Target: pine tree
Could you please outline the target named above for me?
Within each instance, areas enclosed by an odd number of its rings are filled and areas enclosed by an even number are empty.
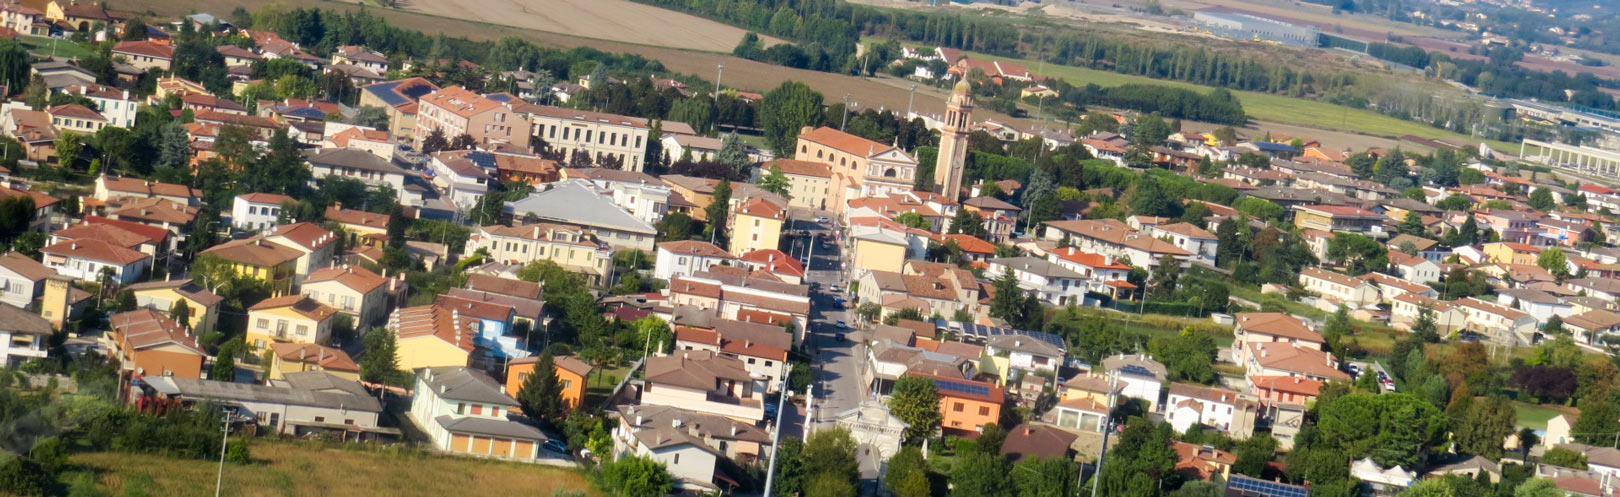
[[[562,398],[560,381],[555,372],[555,361],[550,351],[544,351],[538,357],[532,371],[524,381],[518,394],[517,399],[524,414],[534,419],[558,420],[566,407]]]
[[[992,298],[989,313],[991,317],[1004,319],[1010,322],[1018,322],[1022,321],[1023,307],[1022,291],[1018,286],[1018,282],[1009,266],[993,283],[995,294]]]

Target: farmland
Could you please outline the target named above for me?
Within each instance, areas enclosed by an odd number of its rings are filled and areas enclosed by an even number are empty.
[[[527,3],[515,0],[415,0],[403,3],[405,9],[436,16],[455,17],[467,20],[590,38],[601,38],[628,43],[661,46],[680,49],[729,53],[747,31],[732,26],[699,17],[623,0],[554,0],[543,3]]]
[[[594,495],[584,477],[570,470],[535,465],[427,455],[415,452],[398,453],[362,450],[320,449],[300,444],[261,442],[252,446],[253,465],[228,465],[224,473],[224,495],[248,497],[296,495],[317,495],[335,497],[388,495],[394,497],[455,495],[473,487],[489,495],[553,495],[558,490],[578,490]],[[71,461],[91,471],[98,485],[110,495],[196,497],[213,496],[217,462],[112,453],[88,453],[75,455]]]

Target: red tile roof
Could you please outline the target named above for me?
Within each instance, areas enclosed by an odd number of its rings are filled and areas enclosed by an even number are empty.
[[[813,142],[859,157],[868,157],[875,156],[890,150],[894,147],[824,126],[801,134],[797,138]]]
[[[124,53],[163,59],[173,59],[174,49],[170,46],[158,44],[150,41],[125,41],[117,44],[112,48],[112,52],[117,53]]]

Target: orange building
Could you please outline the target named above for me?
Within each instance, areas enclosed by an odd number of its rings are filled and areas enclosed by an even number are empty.
[[[121,364],[123,371],[131,377],[154,376],[169,376],[196,379],[201,379],[202,366],[207,354],[197,345],[195,336],[158,311],[150,309],[141,309],[110,316],[114,348],[110,355]]]
[[[587,379],[592,367],[580,360],[570,356],[554,356],[554,370],[561,386],[563,400],[569,408],[577,407],[584,395]],[[505,383],[507,393],[514,397],[518,396],[526,379],[533,373],[538,357],[531,357],[512,360],[508,365]]]
[[[941,427],[944,433],[952,435],[976,435],[987,424],[1000,422],[1000,412],[1005,399],[1005,392],[1001,387],[989,382],[983,382],[933,375],[908,373],[909,376],[928,378],[934,380],[938,389],[942,416]]]

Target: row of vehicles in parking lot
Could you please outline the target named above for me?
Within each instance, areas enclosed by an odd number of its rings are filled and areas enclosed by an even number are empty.
[[[1377,367],[1374,372],[1377,376],[1378,382],[1381,388],[1387,392],[1397,392],[1396,385],[1381,367]],[[1358,380],[1366,373],[1365,369],[1361,363],[1351,362],[1345,363],[1345,370],[1353,379]]]

